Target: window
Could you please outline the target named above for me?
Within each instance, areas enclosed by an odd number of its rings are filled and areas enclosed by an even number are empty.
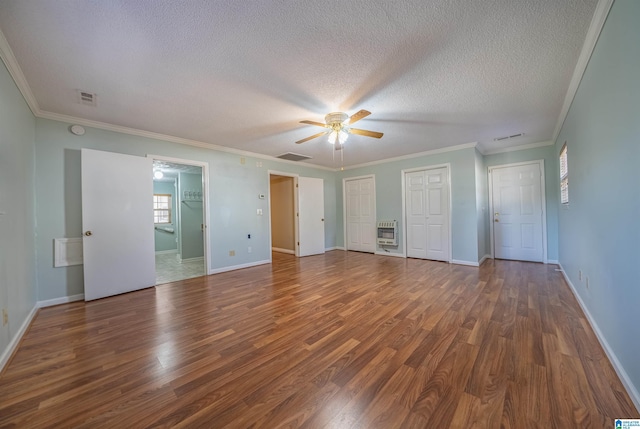
[[[153,200],[154,222],[156,224],[167,224],[171,223],[171,194],[153,194]]]
[[[560,152],[559,160],[560,168],[560,180],[561,202],[563,204],[568,204],[569,200],[568,193],[568,174],[567,151],[567,146],[566,142],[565,142]]]

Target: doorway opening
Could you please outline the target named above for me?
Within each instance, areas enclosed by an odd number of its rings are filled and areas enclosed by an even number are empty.
[[[269,171],[269,190],[270,242],[272,251],[284,253],[291,253],[299,257],[320,254],[325,252],[324,221],[324,184],[323,179],[297,176],[299,175]],[[293,230],[293,244],[290,236]]]
[[[206,163],[165,157],[153,156],[154,191],[154,226],[156,273],[156,284],[160,284],[207,275],[209,271],[207,225],[208,214],[207,169]]]
[[[295,177],[275,174],[270,174],[269,178],[270,180],[270,217],[271,239],[271,248],[272,252],[276,252],[296,255],[296,245],[297,237],[296,224]]]

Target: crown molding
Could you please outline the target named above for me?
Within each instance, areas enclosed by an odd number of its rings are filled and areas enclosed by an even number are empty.
[[[550,140],[534,143],[522,145],[505,148],[489,150],[480,150],[481,155],[491,155],[509,152],[531,149],[548,146],[555,145],[555,141]]]
[[[272,156],[255,153],[178,137],[167,135],[96,121],[41,110],[4,34],[0,28],[0,56],[11,76],[26,102],[35,117],[90,127],[110,131],[192,146],[249,157],[263,159],[280,163],[295,165],[327,171],[334,171],[336,169],[304,162],[283,160]]]
[[[436,149],[427,151],[410,154],[391,158],[387,158],[382,160],[369,162],[346,167],[342,169],[336,169],[336,171],[343,170],[345,171],[359,168],[377,165],[398,161],[420,157],[461,150],[469,148],[476,148],[478,143],[477,142],[473,142],[449,147]]]
[[[557,123],[551,140],[556,141],[567,116],[578,89],[596,45],[614,0],[599,0],[598,2],[579,57],[573,73]]]
[[[37,102],[18,63],[8,42],[2,31],[0,29],[0,57],[4,63],[15,83],[33,114],[38,117],[40,110]]]

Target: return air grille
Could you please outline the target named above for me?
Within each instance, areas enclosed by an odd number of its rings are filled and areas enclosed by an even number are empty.
[[[502,137],[494,138],[494,141],[501,141],[524,136],[524,133],[518,133],[520,134],[509,135],[511,136],[506,136]]]
[[[81,90],[76,90],[79,103],[81,104],[95,107],[97,104],[97,96],[96,94]]]
[[[277,158],[292,161],[299,161],[309,159],[313,158],[312,157],[304,155],[288,152],[277,156]]]

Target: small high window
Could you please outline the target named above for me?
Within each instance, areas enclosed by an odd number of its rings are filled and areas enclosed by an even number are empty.
[[[157,224],[171,224],[171,194],[153,194],[153,201],[154,223]]]
[[[560,152],[559,160],[560,168],[560,186],[561,204],[569,204],[568,189],[568,174],[567,151],[567,146],[566,142],[565,142]]]

